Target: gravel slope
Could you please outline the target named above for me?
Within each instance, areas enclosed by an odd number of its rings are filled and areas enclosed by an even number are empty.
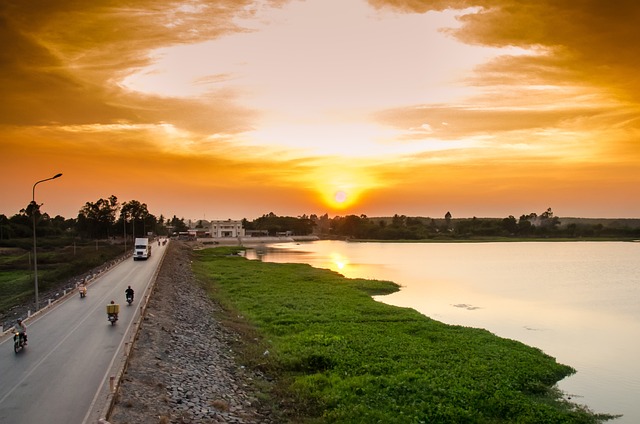
[[[267,384],[262,377],[235,363],[231,345],[239,336],[215,320],[212,315],[220,308],[209,300],[205,292],[196,282],[189,264],[190,246],[184,242],[171,240],[137,340],[134,345],[129,365],[118,394],[116,404],[108,421],[113,424],[154,423],[272,423],[278,421],[270,416],[269,409],[262,409],[258,400],[259,394],[254,383]]]

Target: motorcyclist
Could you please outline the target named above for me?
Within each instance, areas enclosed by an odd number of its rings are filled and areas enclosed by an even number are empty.
[[[24,340],[24,345],[27,345],[27,341],[26,326],[22,320],[23,319],[18,319],[16,324],[15,329],[19,334],[20,335],[18,336]]]
[[[118,314],[116,313],[110,313],[108,312],[108,316],[112,316],[111,315],[115,316],[116,320],[118,319]],[[110,303],[111,305],[115,305],[115,301],[113,299]],[[108,309],[106,310],[108,311]]]
[[[87,290],[86,286],[84,282],[83,282],[79,284],[78,288],[81,295],[81,297],[86,296]]]
[[[134,290],[130,287],[132,286],[128,286],[128,287],[125,291],[126,299],[132,298],[131,299],[133,302],[134,294]]]

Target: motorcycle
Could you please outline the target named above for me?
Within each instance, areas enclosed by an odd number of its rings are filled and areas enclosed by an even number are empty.
[[[127,305],[131,305],[133,301],[133,296],[126,296],[126,302],[129,304]]]
[[[80,298],[82,298],[86,297],[87,289],[85,286],[79,286],[79,290]]]
[[[118,319],[118,315],[114,313],[109,313],[108,316],[108,321],[112,324],[110,325],[115,325],[115,324]]]
[[[119,306],[120,305],[114,304],[113,303],[108,305],[107,306],[106,310],[108,319],[112,326],[115,325],[116,321],[118,320]]]
[[[23,336],[21,336],[19,332],[15,332],[14,337],[14,352],[17,353],[26,346],[26,343]]]

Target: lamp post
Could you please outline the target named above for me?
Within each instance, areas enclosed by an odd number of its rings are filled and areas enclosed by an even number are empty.
[[[59,173],[54,176],[49,178],[38,181],[33,185],[32,194],[32,204],[33,208],[32,212],[33,222],[33,241],[34,263],[34,273],[35,295],[35,311],[37,312],[39,309],[38,286],[37,256],[36,233],[36,212],[35,191],[36,186],[40,183],[58,178],[63,174]]]

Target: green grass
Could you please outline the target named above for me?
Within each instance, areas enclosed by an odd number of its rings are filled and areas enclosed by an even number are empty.
[[[560,364],[541,351],[512,340],[500,338],[484,330],[444,324],[426,317],[411,309],[395,307],[374,301],[370,295],[395,292],[399,287],[391,282],[360,279],[347,279],[332,271],[316,269],[304,264],[279,264],[251,261],[233,255],[233,249],[204,249],[195,253],[194,269],[213,297],[228,311],[227,318],[238,326],[249,327],[243,349],[243,362],[275,377],[277,383],[271,395],[291,422],[326,423],[598,423],[609,417],[595,414],[563,401],[553,384],[574,372],[571,367]]]

